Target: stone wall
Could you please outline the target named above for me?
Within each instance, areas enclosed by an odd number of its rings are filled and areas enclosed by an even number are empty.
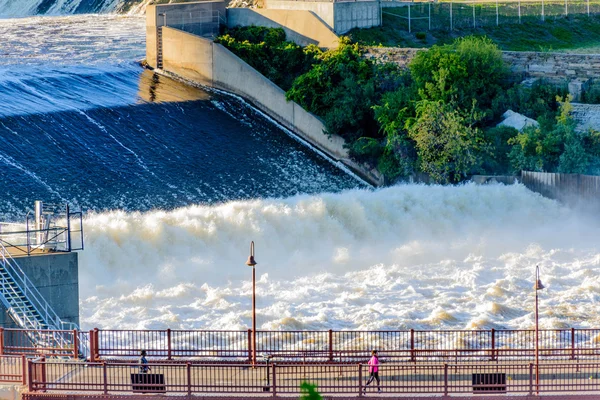
[[[577,79],[584,80],[592,78],[600,78],[600,55],[592,54],[543,53],[533,52],[518,52],[506,51],[502,53],[504,61],[509,65],[511,70],[519,79],[532,78],[543,78],[555,81],[569,81]],[[391,48],[369,48],[368,56],[384,61],[395,62],[402,66],[406,66],[418,51],[425,51],[421,49]]]

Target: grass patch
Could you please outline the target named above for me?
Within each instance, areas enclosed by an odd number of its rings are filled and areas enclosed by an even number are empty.
[[[493,40],[501,50],[524,51],[577,51],[586,52],[597,51],[600,47],[600,15],[585,16],[551,17],[543,21],[535,17],[522,16],[521,23],[507,22],[500,22],[500,26],[495,26],[495,14],[491,21],[491,25],[479,27],[463,26],[468,19],[456,20],[462,22],[462,26],[453,30],[445,29],[428,30],[428,21],[424,19],[411,21],[412,34],[408,32],[408,19],[399,17],[407,14],[405,9],[384,9],[383,20],[383,26],[366,29],[354,29],[349,34],[352,40],[360,44],[370,46],[403,47],[419,48],[428,47],[435,44],[448,44],[458,37],[471,36],[486,36]],[[479,14],[486,14],[482,10]],[[490,23],[489,18],[485,21]]]

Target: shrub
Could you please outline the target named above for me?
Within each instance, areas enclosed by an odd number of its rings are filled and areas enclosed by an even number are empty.
[[[592,104],[600,104],[600,82],[598,81],[594,81],[588,89],[584,91],[582,98],[582,102]]]
[[[493,100],[503,92],[509,85],[507,68],[503,62],[501,52],[497,46],[488,38],[471,36],[455,40],[452,45],[434,46],[427,52],[419,52],[410,64],[410,69],[422,100],[439,101],[446,103],[455,103],[458,108],[465,110],[470,109],[475,98],[478,110],[483,111],[486,117],[491,118],[492,114],[491,108]]]
[[[235,28],[216,38],[215,43],[221,43],[270,80],[285,90],[292,86],[294,79],[308,70],[315,61],[320,51],[314,46],[303,48],[291,42],[286,41],[285,32],[280,28],[251,27]]]
[[[417,32],[415,35],[415,37],[419,40],[423,41],[425,40],[427,36],[425,32]]]
[[[436,101],[422,100],[417,104],[417,116],[409,130],[409,136],[415,141],[421,170],[429,175],[436,183],[456,183],[464,179],[476,169],[481,163],[483,154],[487,149],[483,139],[481,130],[473,126],[476,119],[463,113],[440,100]]]

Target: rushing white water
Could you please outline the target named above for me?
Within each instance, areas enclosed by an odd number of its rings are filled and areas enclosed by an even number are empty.
[[[540,293],[541,325],[548,328],[599,326],[597,310],[600,292],[598,235],[600,226],[597,219],[582,216],[520,186],[485,186],[467,185],[455,187],[404,185],[376,191],[354,190],[343,193],[191,206],[168,212],[128,213],[117,211],[86,216],[86,250],[81,253],[80,280],[82,319],[84,327],[246,329],[250,321],[251,269],[244,265],[250,240],[256,241],[258,325],[264,329],[332,329],[485,328],[528,328],[532,327],[534,265],[540,265],[546,290]]]

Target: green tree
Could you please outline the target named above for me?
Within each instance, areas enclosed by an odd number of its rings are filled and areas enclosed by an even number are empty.
[[[462,180],[481,164],[482,154],[488,150],[483,138],[483,134],[480,129],[473,126],[477,119],[475,114],[465,116],[460,111],[441,101],[422,100],[417,105],[417,115],[409,130],[409,135],[415,142],[421,170],[430,175],[433,180],[438,183],[455,183]]]
[[[508,70],[502,59],[501,51],[489,38],[469,36],[457,39],[450,45],[434,46],[428,51],[419,52],[410,64],[410,70],[422,100],[440,101],[446,104],[454,103],[456,108],[467,110],[471,108],[474,100],[479,111],[483,112],[486,118],[492,118],[492,107],[494,99],[509,87]]]
[[[300,400],[322,400],[322,397],[317,390],[317,386],[311,384],[307,382],[302,382],[300,386],[301,392]]]

